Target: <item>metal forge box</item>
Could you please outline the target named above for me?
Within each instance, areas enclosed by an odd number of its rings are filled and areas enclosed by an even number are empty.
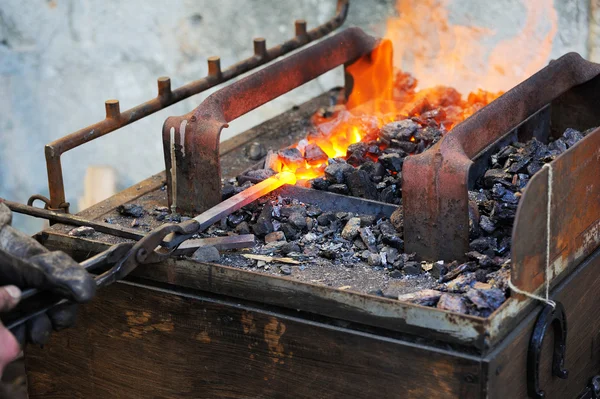
[[[512,233],[511,277],[514,288],[542,295],[547,281],[555,308],[514,292],[501,306],[485,318],[260,272],[180,257],[136,270],[129,278],[100,291],[92,303],[82,306],[76,327],[54,335],[46,348],[27,348],[26,361],[30,398],[45,397],[165,397],[242,398],[307,397],[507,398],[536,397],[599,397],[595,376],[600,374],[600,297],[595,293],[600,284],[600,133],[597,128],[534,175],[521,197]],[[166,170],[76,215],[91,222],[97,232],[90,237],[73,237],[60,218],[67,211],[59,155],[80,144],[110,132],[195,93],[222,82],[323,36],[344,21],[348,3],[339,1],[338,15],[328,23],[307,33],[305,23],[297,21],[297,38],[267,51],[264,40],[255,40],[255,56],[222,72],[217,57],[209,60],[210,76],[173,91],[167,78],[160,78],[158,98],[122,113],[115,101],[107,102],[107,119],[46,146],[51,191],[46,208],[55,211],[59,222],[36,236],[48,248],[62,250],[82,260],[114,243],[143,236],[143,230],[119,225],[118,207],[132,202],[148,211],[174,204],[182,213],[195,214],[221,201],[221,177],[232,178],[258,166],[244,154],[247,145],[257,140],[279,150],[303,139],[317,109],[341,100],[353,89],[350,76],[344,88],[328,92],[219,145],[219,133],[226,123],[332,68],[367,58],[383,43],[356,29],[347,29],[217,91],[188,116],[167,119],[164,129]],[[571,53],[555,61],[451,130],[433,148],[407,158],[403,167],[404,246],[424,259],[462,259],[469,250],[469,190],[483,174],[492,154],[509,143],[557,138],[568,128],[584,131],[600,125],[600,68]],[[396,205],[296,186],[283,186],[277,193],[325,210],[390,216]],[[179,154],[171,156],[172,135],[180,138]],[[118,221],[107,229],[106,219]],[[188,154],[182,159],[181,146]]]

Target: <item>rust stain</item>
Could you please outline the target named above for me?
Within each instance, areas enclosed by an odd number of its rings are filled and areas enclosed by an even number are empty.
[[[155,331],[164,332],[170,332],[174,330],[174,325],[169,316],[160,320],[156,323],[151,323],[151,313],[144,311],[141,312],[127,311],[124,313],[127,317],[127,324],[129,327],[129,331],[125,331],[120,335],[123,337],[136,339],[141,338],[144,334]]]
[[[253,314],[250,312],[243,312],[241,318],[242,327],[245,334],[251,334],[256,333],[256,325],[254,321]]]
[[[266,324],[264,328],[264,339],[267,344],[271,360],[275,363],[284,364],[283,359],[286,356],[284,351],[284,347],[280,340],[286,330],[286,325],[278,321],[275,317],[271,317],[269,323]]]
[[[201,342],[202,343],[207,344],[211,343],[211,339],[207,331],[202,331],[195,336],[195,339]]]

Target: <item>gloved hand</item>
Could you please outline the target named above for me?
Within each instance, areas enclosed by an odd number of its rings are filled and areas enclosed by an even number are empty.
[[[0,203],[0,286],[14,285],[22,289],[33,288],[51,291],[74,302],[81,303],[91,300],[95,293],[96,287],[94,280],[80,265],[67,255],[60,251],[51,252],[30,237],[16,230],[11,226],[12,214],[6,205]],[[41,345],[47,342],[52,330],[58,330],[71,326],[75,320],[76,310],[76,304],[66,304],[61,307],[57,307],[29,321],[14,332],[17,339],[23,345],[27,342]]]

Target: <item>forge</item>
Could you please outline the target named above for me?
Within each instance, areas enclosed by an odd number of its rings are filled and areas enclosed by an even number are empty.
[[[600,114],[600,67],[573,53],[562,56],[504,92],[479,90],[461,94],[450,86],[419,87],[419,78],[394,67],[392,43],[351,27],[323,38],[343,23],[349,2],[340,0],[336,17],[309,32],[304,21],[296,21],[296,38],[269,49],[263,39],[254,40],[254,56],[222,71],[218,58],[209,59],[209,76],[172,91],[169,78],[159,78],[157,98],[122,113],[116,101],[106,102],[106,119],[47,145],[46,152],[51,197],[33,196],[47,205],[36,213],[56,223],[36,236],[41,243],[82,260],[117,243],[136,240],[156,226],[196,219],[202,227],[196,238],[182,243],[166,240],[162,246],[178,247],[176,255],[161,263],[136,269],[126,280],[102,290],[98,299],[83,309],[78,327],[55,336],[46,349],[32,348],[27,354],[31,397],[57,393],[140,395],[221,397],[225,388],[239,396],[285,396],[290,381],[315,382],[299,388],[302,396],[317,397],[325,386],[335,395],[369,397],[377,394],[392,397],[400,391],[415,397],[518,397],[540,395],[540,385],[553,397],[575,397],[600,370],[600,359],[582,348],[595,348],[600,320],[586,318],[600,302],[591,294],[600,280]],[[61,154],[189,96],[271,61],[269,65],[219,89],[186,115],[169,117],[161,128],[166,170],[74,216],[69,215],[60,163]],[[222,143],[219,134],[235,119],[340,65],[345,68],[344,84]],[[106,359],[124,369],[132,367],[145,388],[108,368]],[[556,345],[543,337],[548,326],[554,326]],[[160,358],[149,354],[164,346],[175,349]],[[88,226],[94,229],[74,231],[74,226]],[[12,203],[13,210],[33,213]],[[563,368],[571,370],[565,383]]]

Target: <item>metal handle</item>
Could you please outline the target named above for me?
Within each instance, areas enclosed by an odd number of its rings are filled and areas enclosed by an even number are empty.
[[[167,118],[163,128],[163,145],[165,158],[169,201],[169,205],[175,203],[179,211],[186,214],[197,214],[203,212],[221,201],[221,174],[219,158],[220,133],[227,123],[338,66],[352,62],[362,56],[370,53],[381,41],[368,35],[358,28],[350,28],[288,57],[226,87],[211,95],[197,108],[186,115]]]

